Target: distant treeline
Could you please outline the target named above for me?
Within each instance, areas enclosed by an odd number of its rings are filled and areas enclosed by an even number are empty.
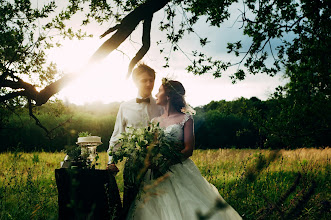
[[[330,109],[317,109],[312,113],[304,109],[288,110],[282,99],[270,99],[266,101],[253,97],[249,99],[242,98],[232,101],[213,101],[204,106],[196,107],[195,124],[196,148],[270,148],[274,149],[283,148],[316,147],[323,147],[330,146],[330,131],[329,126],[330,118]],[[34,109],[34,113],[44,127],[52,131],[48,138],[44,130],[37,126],[35,120],[30,117],[26,108],[10,113],[8,109],[1,109],[2,113],[0,133],[0,151],[13,150],[36,151],[62,151],[66,146],[75,145],[79,132],[87,131],[94,135],[101,136],[103,144],[98,148],[98,152],[108,149],[108,143],[114,127],[116,116],[120,103],[103,104],[95,103],[83,106],[77,106],[72,104],[66,105],[61,101],[53,101]]]
[[[108,149],[108,143],[114,127],[116,116],[120,103],[112,103],[107,105],[100,103],[94,103],[89,105],[77,106],[72,104],[66,105],[61,101],[58,100],[54,102],[49,102],[41,106],[34,109],[34,113],[44,127],[51,131],[49,136],[47,136],[45,131],[40,127],[36,125],[36,121],[29,116],[28,109],[24,108],[14,114],[10,115],[5,122],[5,126],[0,129],[0,137],[2,141],[0,143],[0,151],[13,150],[36,151],[60,151],[66,148],[64,146],[71,146],[76,144],[79,132],[83,132],[87,131],[93,135],[101,137],[103,144],[97,149],[101,151]]]

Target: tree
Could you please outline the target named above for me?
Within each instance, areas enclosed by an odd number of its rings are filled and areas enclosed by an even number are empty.
[[[70,75],[62,75],[57,69],[55,63],[47,63],[45,50],[55,46],[59,46],[59,42],[54,42],[55,36],[59,34],[66,38],[70,38],[74,37],[81,38],[86,37],[86,34],[81,32],[73,33],[71,28],[66,28],[63,22],[71,17],[77,9],[72,5],[58,14],[51,20],[42,25],[39,23],[54,13],[56,6],[54,1],[50,2],[39,9],[33,6],[31,2],[18,0],[14,1],[6,1],[0,0],[0,13],[1,17],[0,22],[1,29],[0,36],[0,54],[1,58],[0,63],[0,103],[2,108],[13,109],[19,106],[28,106],[29,114],[35,119],[37,124],[41,127],[48,133],[48,129],[45,128],[35,116],[32,109],[34,105],[39,106],[47,102],[49,98],[60,90],[71,77]],[[38,88],[43,88],[39,91],[38,92]]]
[[[150,41],[151,23],[155,12],[164,9],[166,16],[163,21],[158,21],[160,30],[165,31],[166,35],[165,41],[169,43],[172,51],[181,51],[180,42],[184,35],[194,32],[194,26],[200,18],[206,19],[210,26],[220,27],[230,16],[231,6],[239,2],[237,0],[116,0],[108,2],[104,0],[70,0],[66,8],[53,16],[52,22],[47,22],[40,27],[39,22],[45,19],[57,11],[55,1],[50,2],[39,9],[35,9],[30,2],[21,0],[9,1],[1,0],[0,4],[1,18],[1,31],[0,35],[1,47],[0,82],[1,88],[0,103],[7,103],[11,100],[16,99],[15,104],[22,104],[20,97],[24,97],[23,102],[28,104],[31,116],[33,116],[32,107],[44,104],[49,98],[60,90],[74,77],[80,77],[76,74],[70,75],[66,74],[62,75],[57,71],[55,64],[46,65],[45,49],[53,46],[54,32],[66,38],[78,37],[82,38],[88,36],[81,31],[75,32],[64,23],[75,14],[87,11],[81,24],[85,25],[94,20],[100,23],[107,22],[112,18],[116,18],[117,24],[107,30],[101,37],[105,37],[112,32],[111,37],[104,42],[91,58],[90,63],[99,61],[114,50],[130,36],[139,23],[143,22],[142,46],[132,59],[128,68],[128,75],[139,60],[147,53],[150,47]],[[227,47],[228,52],[242,58],[236,63],[215,59],[197,50],[193,50],[191,56],[186,54],[193,63],[187,67],[187,71],[196,74],[212,73],[216,77],[221,77],[223,71],[232,66],[237,65],[239,69],[231,76],[234,81],[244,79],[247,73],[252,74],[263,73],[273,76],[285,67],[295,74],[294,65],[307,62],[304,57],[309,56],[311,61],[317,65],[315,71],[319,75],[317,82],[323,84],[327,78],[325,87],[330,88],[330,7],[328,1],[324,0],[311,1],[279,0],[270,1],[264,0],[242,0],[240,4],[241,16],[237,18],[242,24],[243,34],[251,38],[251,45],[247,48],[243,48],[242,42],[229,42]],[[208,42],[208,38],[199,37],[200,44],[204,47]],[[38,78],[38,83],[29,82],[23,77]],[[169,66],[169,56],[165,56],[165,67]],[[276,48],[271,42],[276,39],[279,44]],[[176,23],[175,19],[180,15],[182,22]],[[330,93],[327,88],[325,95],[329,97]],[[43,88],[38,92],[37,87]],[[289,34],[292,39],[288,40]]]
[[[286,86],[280,87],[274,95],[273,102],[265,121],[261,121],[265,129],[261,129],[268,138],[267,145],[273,147],[286,146],[292,148],[297,148],[298,146],[311,147],[325,147],[330,145],[331,129],[330,127],[331,115],[330,87],[325,85],[330,85],[330,77],[320,82],[319,77],[322,77],[316,71],[316,67],[312,61],[298,65],[292,66],[292,70],[287,70],[291,80]]]

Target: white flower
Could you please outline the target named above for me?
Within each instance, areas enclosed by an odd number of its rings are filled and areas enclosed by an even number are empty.
[[[139,151],[141,148],[141,146],[137,143],[139,142],[135,142],[136,147]]]

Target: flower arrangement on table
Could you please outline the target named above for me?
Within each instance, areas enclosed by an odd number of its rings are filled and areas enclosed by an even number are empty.
[[[77,144],[80,144],[77,146],[78,145],[72,146],[66,146],[65,151],[67,154],[63,161],[61,165],[61,167],[66,168],[74,168],[91,169],[95,169],[96,165],[98,165],[97,161],[98,161],[99,157],[97,152],[96,151],[96,146],[100,144],[101,142],[101,138],[97,136],[92,136],[89,132],[85,131],[87,132],[80,132],[78,135],[78,140]],[[90,152],[92,151],[88,149],[92,143],[93,144],[95,145],[95,152]],[[84,143],[84,139],[83,142],[79,142],[81,138],[88,138],[89,141],[85,145]]]
[[[117,148],[115,152],[111,150],[109,154],[113,157],[113,162],[116,163],[123,160],[124,158],[128,158],[125,164],[125,177],[127,182],[132,186],[140,187],[143,179],[148,169],[152,169],[153,179],[159,178],[171,170],[171,166],[178,163],[181,163],[182,159],[182,153],[180,152],[183,148],[183,144],[170,135],[165,133],[164,129],[161,128],[158,123],[150,123],[147,127],[137,128],[129,127],[127,132],[121,134],[116,144]]]

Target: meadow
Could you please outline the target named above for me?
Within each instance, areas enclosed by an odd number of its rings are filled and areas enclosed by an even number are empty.
[[[294,150],[225,149],[211,150],[195,150],[192,159],[199,168],[203,176],[211,183],[215,185],[225,200],[240,213],[243,219],[331,219],[330,210],[331,195],[330,182],[330,165],[331,149],[309,149],[303,148]],[[14,152],[0,153],[0,219],[57,219],[58,215],[57,198],[57,189],[55,181],[54,169],[59,168],[65,154],[61,152],[57,153],[37,152],[32,153]],[[115,176],[122,196],[123,189],[122,168],[124,163],[120,163],[119,167],[121,171]],[[105,169],[108,155],[104,152],[99,154],[100,158],[97,169]]]

